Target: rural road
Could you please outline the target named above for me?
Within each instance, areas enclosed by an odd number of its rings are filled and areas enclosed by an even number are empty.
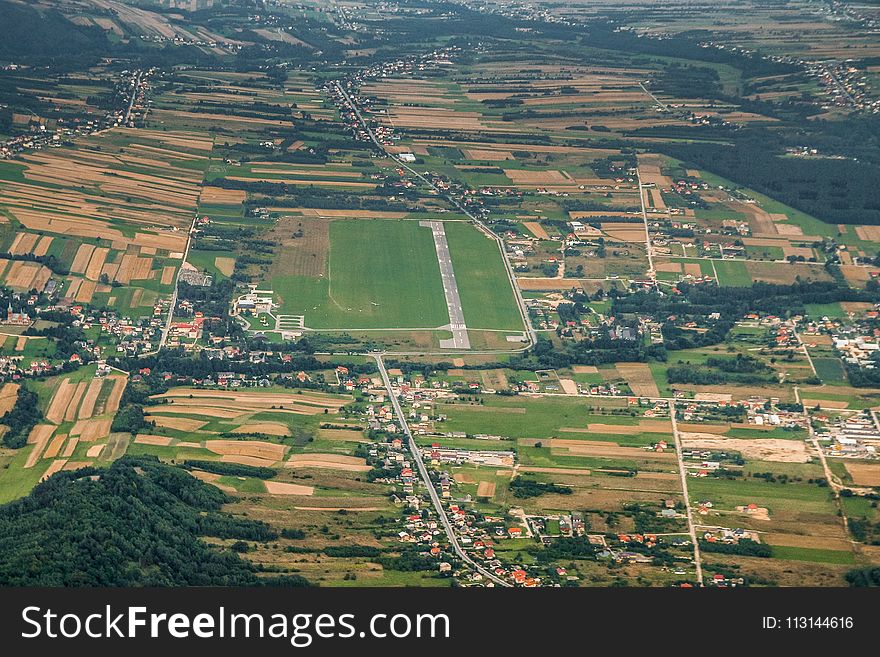
[[[183,264],[186,263],[192,242],[192,236],[198,217],[198,212],[193,217],[192,223],[188,232],[186,245],[181,264],[177,271],[169,310],[165,325],[163,328],[159,344],[155,352],[149,352],[150,354],[159,352],[165,345],[169,334],[178,297],[178,287],[180,275],[183,269]]]
[[[688,528],[693,546],[695,567],[696,571],[696,579],[701,587],[704,583],[702,569],[700,549],[694,525],[692,512],[687,485],[687,474],[682,455],[682,446],[678,429],[674,401],[670,399],[668,402],[673,435],[674,439],[684,501],[686,509]]]
[[[380,354],[373,354],[396,415],[407,438],[407,443],[420,475],[427,488],[433,504],[437,512],[453,550],[459,558],[482,575],[498,585],[507,587],[511,586],[510,584],[482,566],[478,564],[461,548],[454,530],[444,510],[439,496],[430,478],[420,452],[413,438],[398,399],[394,393],[390,379]]]
[[[645,231],[646,241],[646,250],[649,267],[647,273],[652,282],[654,287],[659,290],[656,277],[656,273],[653,262],[652,250],[648,222],[645,200],[645,195],[647,188],[643,186],[638,166],[636,166],[636,171],[638,183],[641,211]]]
[[[123,125],[127,125],[132,112],[134,103],[136,99],[140,84],[143,75],[143,71],[139,70],[137,74],[128,105],[123,121]]]
[[[385,148],[376,138],[368,123],[363,117],[359,109],[339,82],[333,82],[337,89],[356,116],[364,129],[377,149],[384,153],[398,164],[431,188],[441,197],[444,198],[461,212],[470,218],[479,229],[495,241],[499,248],[502,258],[529,340],[529,346],[534,346],[537,342],[537,335],[529,319],[529,314],[505,250],[503,240],[486,226],[483,222],[469,211],[454,198],[396,156],[388,152]]]

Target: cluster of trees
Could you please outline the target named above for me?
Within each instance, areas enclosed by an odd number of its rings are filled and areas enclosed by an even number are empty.
[[[663,345],[644,345],[641,340],[618,340],[605,336],[591,340],[587,339],[567,342],[558,347],[548,340],[542,338],[526,355],[511,357],[509,367],[515,369],[532,370],[536,369],[563,368],[576,364],[593,365],[616,362],[645,362],[651,360],[666,361],[666,350]]]
[[[41,420],[43,416],[38,406],[38,396],[22,384],[18,390],[16,401],[12,409],[6,412],[0,419],[0,423],[8,427],[8,431],[3,436],[3,445],[9,448],[17,449],[25,446],[28,436],[35,425]]]
[[[700,550],[706,552],[710,552],[746,556],[766,558],[772,557],[772,548],[766,544],[756,542],[750,539],[741,539],[736,543],[723,543],[711,542],[703,540],[699,540]]]
[[[89,468],[58,473],[36,487],[28,496],[0,508],[0,584],[7,586],[252,586],[269,585],[304,586],[310,583],[300,576],[259,578],[257,567],[239,557],[234,551],[217,551],[199,538],[206,535],[243,540],[265,540],[276,535],[266,524],[237,518],[219,511],[229,498],[217,488],[203,483],[181,469],[159,463],[157,459],[124,457],[106,469]]]
[[[750,384],[770,383],[777,380],[771,369],[761,361],[753,357],[737,354],[735,358],[712,357],[708,358],[704,366],[686,363],[669,367],[667,371],[667,379],[669,383],[684,383],[700,385],[714,385],[727,383]]]
[[[519,476],[510,481],[509,488],[515,497],[522,499],[534,497],[549,493],[568,495],[572,494],[572,489],[567,486],[563,486],[547,482],[540,482]]]
[[[723,342],[736,322],[749,312],[760,312],[784,317],[806,313],[805,305],[830,303],[842,301],[859,301],[874,302],[880,299],[877,289],[868,286],[863,290],[856,290],[836,281],[824,282],[799,282],[789,285],[755,283],[749,287],[718,288],[714,286],[679,283],[680,294],[660,296],[646,291],[614,297],[611,311],[615,316],[650,315],[657,317],[676,317],[663,323],[662,328],[666,350],[672,351],[710,346]],[[678,328],[690,320],[709,330],[701,333]]]
[[[876,587],[880,586],[880,567],[869,567],[865,568],[851,570],[846,573],[845,578],[849,585],[855,587]]]
[[[217,461],[195,460],[187,460],[183,462],[183,467],[188,470],[195,469],[216,474],[228,476],[246,477],[250,477],[262,479],[269,479],[277,476],[278,471],[272,468]]]

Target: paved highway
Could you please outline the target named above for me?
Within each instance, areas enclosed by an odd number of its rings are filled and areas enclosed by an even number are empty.
[[[452,548],[456,555],[472,568],[494,583],[503,586],[511,586],[510,584],[474,561],[461,547],[454,529],[449,521],[435,487],[432,483],[418,447],[413,438],[396,394],[394,394],[390,379],[380,354],[373,354],[396,415],[406,436],[409,449],[421,477],[427,488],[433,504],[444,528]]]
[[[696,579],[701,587],[703,584],[703,578],[700,549],[695,529],[687,485],[687,473],[682,454],[682,446],[678,430],[675,407],[675,403],[671,398],[668,402],[673,435],[675,443],[683,496],[686,509],[688,528],[693,547],[695,567],[696,571]]]

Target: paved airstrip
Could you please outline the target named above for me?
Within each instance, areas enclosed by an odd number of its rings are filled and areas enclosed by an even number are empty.
[[[460,349],[471,349],[461,304],[460,296],[451,259],[443,221],[421,221],[420,226],[431,228],[441,273],[442,280],[450,321],[449,328],[454,336],[450,339],[440,341],[441,348]]]

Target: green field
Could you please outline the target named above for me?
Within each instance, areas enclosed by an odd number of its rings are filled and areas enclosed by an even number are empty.
[[[445,228],[457,284],[461,298],[466,325],[471,329],[522,330],[523,324],[497,243],[469,224],[458,222],[447,222]]]
[[[718,284],[723,287],[750,287],[753,281],[744,263],[740,261],[724,260],[716,260],[714,262],[718,277]]]
[[[279,312],[286,314],[304,315],[306,327],[323,329],[434,328],[449,323],[444,294],[431,231],[411,221],[334,221],[330,226],[330,244],[327,276],[319,277],[285,275],[276,277],[270,282],[281,305]]]
[[[840,359],[833,357],[815,357],[812,359],[816,370],[817,375],[824,383],[831,384],[842,384],[846,383],[846,374]]]

